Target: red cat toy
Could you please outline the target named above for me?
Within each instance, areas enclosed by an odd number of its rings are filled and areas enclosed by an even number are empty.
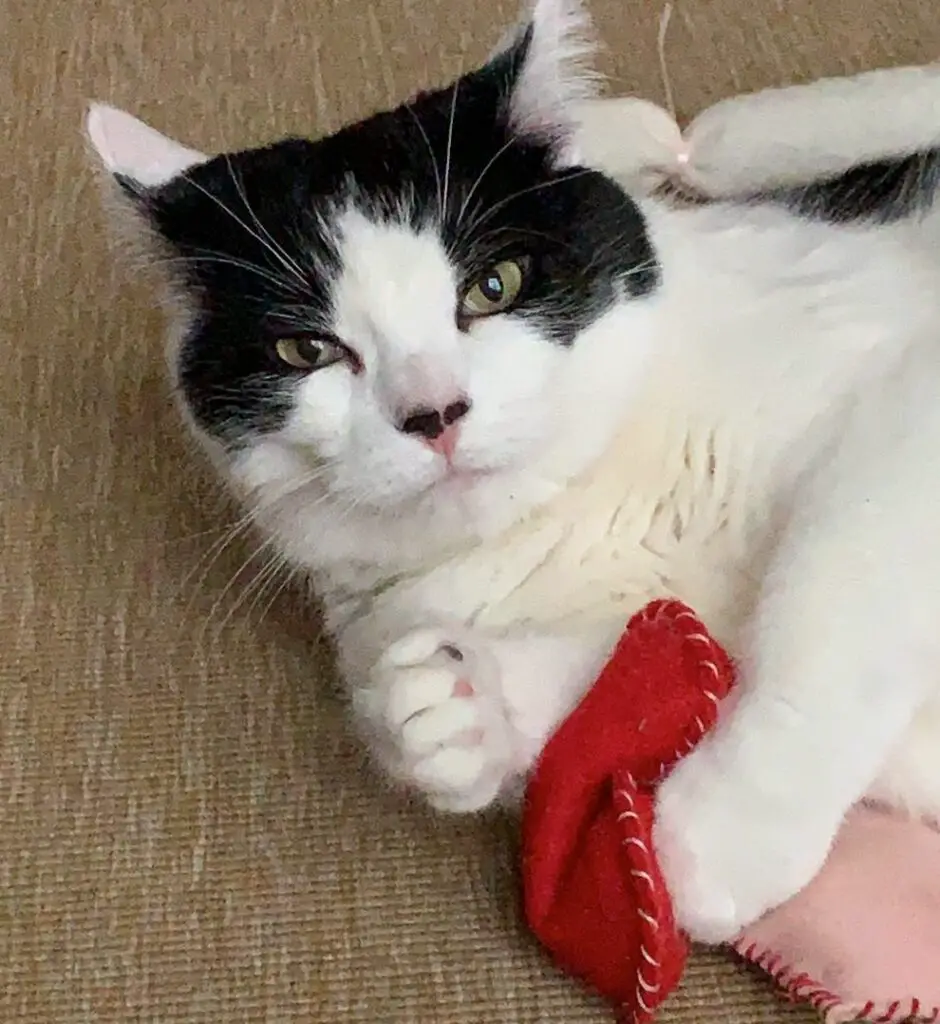
[[[525,914],[531,928],[562,968],[576,975],[616,1004],[624,1024],[647,1022],[678,983],[688,954],[688,942],[678,929],[652,844],[655,788],[664,775],[715,724],[720,703],[734,684],[733,664],[690,609],[675,601],[658,601],[636,614],[597,683],[547,745],[528,787],[523,826],[523,878]],[[850,1020],[899,1021],[940,1019],[940,833],[923,824],[861,804],[850,813],[824,870],[803,892],[744,932],[734,944],[738,953],[768,971],[791,998],[809,1001],[825,1015],[828,1024]]]

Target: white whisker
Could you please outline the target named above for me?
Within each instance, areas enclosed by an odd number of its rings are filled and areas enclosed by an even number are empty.
[[[458,213],[456,221],[457,228],[462,221],[466,211],[477,189],[484,179],[490,170],[502,155],[508,151],[516,142],[515,138],[511,137],[490,159],[477,177],[467,194]]]
[[[507,205],[524,196],[541,190],[558,186],[564,183],[585,176],[598,173],[591,168],[581,168],[572,172],[544,182],[540,182],[511,194],[493,205],[467,225],[461,233],[465,237]]]
[[[455,125],[456,109],[460,80],[454,83],[448,128],[445,164],[441,218],[442,225],[446,222],[448,210],[448,201],[454,125]]]
[[[248,200],[244,185],[234,169],[230,156],[226,153],[225,160],[229,175],[245,208],[261,235],[256,235],[259,241],[267,240],[269,250],[289,272],[293,273],[301,285],[306,285],[306,280],[300,267],[285,251],[283,247],[273,238],[270,232],[261,222]]]
[[[229,266],[247,271],[254,274],[284,293],[292,294],[297,286],[265,268],[246,260],[206,250],[194,250],[198,255],[188,256],[162,257],[152,262],[159,266],[171,266],[177,264],[215,264]]]
[[[439,216],[442,223],[444,219],[444,196],[439,164],[431,143],[426,131],[418,116],[410,104],[403,105],[414,121],[425,143],[430,159],[435,178],[437,193]]]
[[[276,248],[275,248],[232,211],[230,207],[212,192],[197,182],[189,175],[183,174],[181,178],[194,187],[213,202],[226,214],[230,217],[279,262],[287,269],[293,273],[298,273],[289,262],[285,262]],[[298,282],[306,288],[307,282],[298,274]]]

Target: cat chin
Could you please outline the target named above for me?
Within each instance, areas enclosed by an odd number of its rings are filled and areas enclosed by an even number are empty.
[[[339,586],[345,591],[370,590],[376,580],[417,567],[427,568],[460,549],[500,533],[557,494],[561,485],[527,469],[462,470],[438,479],[417,496],[395,501],[364,500],[354,501],[316,486],[300,487],[283,500],[274,500],[285,489],[283,479],[253,489],[254,522],[272,539],[285,558],[300,569],[311,571],[328,587]]]

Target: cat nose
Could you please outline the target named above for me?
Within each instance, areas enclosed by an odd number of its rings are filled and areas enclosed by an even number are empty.
[[[418,407],[408,412],[400,422],[397,428],[403,433],[413,435],[427,444],[432,449],[448,456],[452,453],[459,421],[465,417],[472,407],[469,399],[461,398],[449,404],[442,410],[430,409],[426,407]]]

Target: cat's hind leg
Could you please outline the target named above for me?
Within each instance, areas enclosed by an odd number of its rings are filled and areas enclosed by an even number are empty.
[[[649,101],[635,97],[594,98],[581,103],[578,112],[578,128],[566,162],[584,165],[602,171],[632,193],[648,194],[668,180],[675,178],[682,163],[686,158],[687,147],[677,123],[665,109]]]
[[[793,187],[843,174],[856,166],[928,152],[940,146],[940,63],[917,67],[882,69],[848,77],[827,78],[799,86],[768,89],[723,100],[700,113],[684,131],[690,154],[683,176],[690,184],[711,198],[735,197],[766,190]]]

